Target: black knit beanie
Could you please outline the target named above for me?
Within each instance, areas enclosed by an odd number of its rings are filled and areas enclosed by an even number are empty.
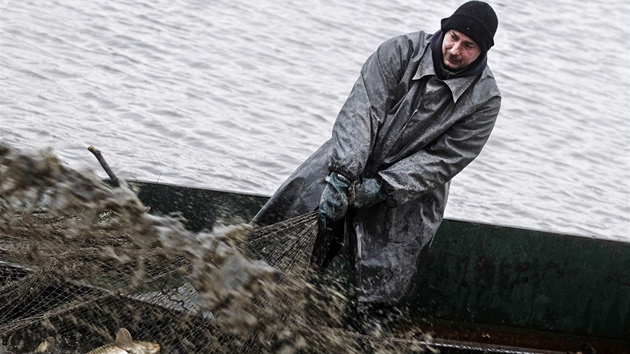
[[[487,52],[494,44],[493,37],[496,32],[498,24],[498,20],[494,11],[490,5],[481,1],[469,1],[460,6],[450,17],[442,19],[441,24],[441,29],[444,34],[451,29],[457,30],[471,38],[480,47],[482,52]]]

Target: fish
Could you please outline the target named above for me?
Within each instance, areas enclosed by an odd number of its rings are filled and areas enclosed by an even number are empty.
[[[42,341],[34,351],[34,353],[50,353],[54,350],[55,340],[53,337],[49,336],[43,341]]]
[[[160,352],[160,345],[156,343],[144,341],[134,341],[131,335],[127,329],[122,328],[117,332],[115,342],[93,349],[86,354],[155,354]]]

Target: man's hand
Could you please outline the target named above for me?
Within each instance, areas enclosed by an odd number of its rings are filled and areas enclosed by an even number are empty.
[[[357,209],[366,208],[386,200],[388,196],[386,191],[382,184],[378,179],[372,178],[364,178],[361,183],[355,185],[354,190],[354,198],[351,205],[352,207]]]
[[[320,233],[329,232],[332,230],[334,222],[342,219],[346,214],[348,207],[348,192],[351,182],[349,179],[335,172],[331,172],[326,178],[327,184],[323,192],[320,202],[318,213],[318,224]]]

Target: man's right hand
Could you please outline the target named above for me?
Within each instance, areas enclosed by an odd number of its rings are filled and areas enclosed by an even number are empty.
[[[318,225],[320,233],[332,231],[333,226],[335,222],[341,220],[346,214],[348,207],[348,192],[351,182],[348,178],[335,172],[331,172],[326,178],[327,184],[321,197],[318,213]]]

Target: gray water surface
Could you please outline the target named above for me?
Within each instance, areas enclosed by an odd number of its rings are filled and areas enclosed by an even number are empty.
[[[332,125],[364,62],[381,42],[393,36],[422,29],[430,33],[438,29],[440,19],[449,16],[462,1],[357,1],[187,0],[5,1],[0,1],[0,140],[25,150],[52,148],[71,168],[86,168],[106,177],[95,159],[86,149],[90,144],[100,148],[119,177],[270,195],[295,168],[330,136]],[[626,1],[577,2],[568,0],[519,2],[503,0],[490,2],[499,16],[500,25],[488,59],[504,97],[498,123],[481,156],[453,180],[446,217],[630,241],[630,4]]]

